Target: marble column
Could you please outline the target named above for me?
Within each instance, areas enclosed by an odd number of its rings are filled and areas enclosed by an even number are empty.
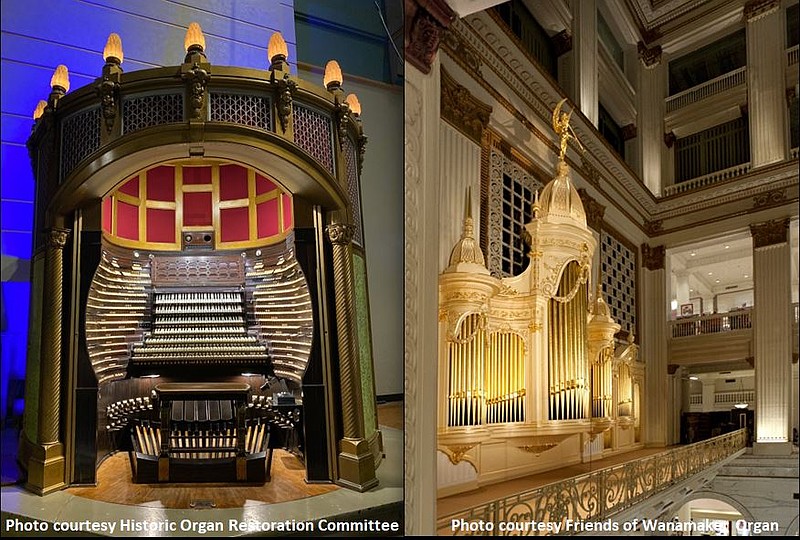
[[[599,107],[598,102],[597,27],[597,0],[572,1],[572,42],[571,61],[573,73],[574,96],[573,100],[575,104],[589,120],[593,125],[598,126]]]
[[[666,442],[668,445],[680,443],[680,423],[683,401],[683,376],[684,368],[672,364],[668,366],[669,398],[668,407],[668,434]]]
[[[428,76],[407,65],[405,87],[405,364],[405,532],[409,535],[435,535],[437,478],[436,465],[437,395],[439,232],[439,130],[440,126],[439,109],[439,62],[436,58]]]
[[[669,304],[666,294],[667,290],[665,260],[665,249],[664,245],[652,247],[644,243],[641,247],[643,264],[643,292],[642,305],[649,307],[643,310],[643,328],[642,337],[643,357],[646,367],[646,392],[644,397],[645,417],[645,442],[647,446],[661,447],[667,444],[667,391],[668,387],[667,356],[667,315]]]
[[[746,3],[744,13],[746,24],[748,105],[751,155],[751,169],[782,161],[786,158],[786,120],[787,116],[785,102],[785,45],[786,27],[784,14],[779,0],[754,0]]]
[[[639,68],[637,100],[638,124],[637,128],[641,173],[644,183],[653,194],[660,195],[664,186],[672,182],[664,174],[664,159],[672,150],[665,145],[663,134],[665,109],[664,101],[667,89],[666,72],[666,62],[662,61],[661,47],[649,48],[640,43],[639,56],[641,60]]]
[[[791,249],[788,239],[788,228],[789,218],[750,225],[753,241],[754,311],[753,316],[756,402],[755,411],[755,436],[754,453],[779,455],[791,453],[791,368],[792,354],[791,345],[792,318],[791,291]]]
[[[674,273],[676,277],[676,287],[675,294],[678,304],[678,312],[680,315],[680,306],[687,303],[690,297],[689,288],[689,274],[687,270],[676,270]]]

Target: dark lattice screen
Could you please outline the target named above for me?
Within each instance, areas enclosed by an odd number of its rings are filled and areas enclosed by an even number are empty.
[[[77,112],[64,119],[62,130],[62,165],[61,176],[62,180],[68,176],[80,161],[99,148],[100,144],[100,110],[98,106],[90,109]]]
[[[636,253],[605,230],[601,231],[600,257],[601,263],[601,280],[604,298],[611,310],[611,315],[621,326],[622,331],[636,331]]]
[[[122,129],[124,134],[157,125],[182,122],[184,118],[183,103],[183,93],[172,93],[130,97],[122,100],[122,112],[123,122]]]
[[[330,173],[335,175],[333,151],[333,142],[332,121],[329,117],[307,107],[295,104],[292,108],[295,144],[317,159]]]
[[[502,273],[506,276],[518,275],[527,267],[528,261],[527,250],[523,237],[524,225],[530,221],[532,217],[531,205],[534,195],[532,191],[521,183],[513,180],[510,176],[503,174],[502,205]]]
[[[226,122],[244,125],[270,131],[272,127],[270,101],[268,97],[224,92],[210,93],[210,120],[214,122]]]

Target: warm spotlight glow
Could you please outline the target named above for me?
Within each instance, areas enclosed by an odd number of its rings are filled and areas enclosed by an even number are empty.
[[[689,375],[689,380],[695,381],[699,380],[699,377],[692,375],[690,377]]]
[[[192,48],[199,48],[202,52],[205,48],[205,39],[201,28],[199,24],[193,21],[189,26],[186,33],[184,43],[187,52]]]
[[[44,100],[40,100],[37,105],[33,113],[33,116],[34,120],[37,120],[42,116],[47,105],[47,102]]]
[[[331,60],[326,64],[323,81],[325,87],[330,90],[332,86],[340,86],[343,81],[342,71],[337,61]]]
[[[103,57],[106,62],[113,62],[121,64],[124,58],[121,39],[119,35],[115,33],[111,33],[109,36],[103,51]]]
[[[360,116],[361,114],[361,105],[356,95],[354,94],[349,94],[345,99],[346,103],[347,103],[350,109],[355,115]]]
[[[276,32],[271,35],[268,45],[268,57],[271,62],[275,62],[277,57],[282,56],[284,61],[288,56],[288,48],[286,43],[280,32]]]
[[[70,87],[68,68],[64,65],[58,65],[51,79],[50,83],[52,88],[58,87],[62,88],[64,92],[68,92]]]

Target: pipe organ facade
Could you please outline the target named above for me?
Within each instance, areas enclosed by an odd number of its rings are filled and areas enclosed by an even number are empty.
[[[528,265],[521,274],[503,279],[490,274],[477,241],[468,192],[462,233],[439,280],[439,413],[438,446],[453,467],[466,460],[475,471],[460,484],[439,488],[441,496],[587,459],[598,446],[599,436],[604,454],[638,446],[638,410],[633,407],[634,387],[643,388],[644,368],[638,359],[638,346],[631,341],[620,345],[614,338],[621,326],[614,321],[600,289],[589,295],[592,257],[598,245],[587,223],[582,203],[570,179],[570,171],[562,157],[555,176],[533,200],[531,221],[525,226],[524,236],[528,249]]]
[[[308,482],[333,482],[362,492],[377,485],[376,469],[383,458],[383,441],[377,424],[364,241],[361,216],[360,175],[366,140],[355,95],[345,97],[339,64],[329,63],[323,87],[296,78],[288,70],[286,45],[278,32],[270,39],[270,68],[262,70],[210,65],[201,30],[193,22],[186,37],[187,50],[183,65],[123,73],[120,38],[113,33],[100,79],[68,94],[67,69],[60,65],[49,100],[38,114],[28,143],[36,181],[35,262],[32,306],[48,315],[41,331],[31,332],[28,403],[38,403],[46,415],[26,408],[19,458],[28,468],[28,487],[41,495],[74,483],[94,483],[99,465],[113,453],[128,452],[134,482],[269,482],[273,448],[284,448],[301,458]]]

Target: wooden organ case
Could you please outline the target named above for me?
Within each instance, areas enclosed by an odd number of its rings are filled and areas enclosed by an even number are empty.
[[[68,84],[54,77],[53,90],[28,142],[37,184],[33,276],[33,320],[26,399],[38,408],[27,408],[19,455],[28,470],[28,488],[42,494],[70,484],[94,483],[98,465],[113,452],[128,451],[135,482],[263,482],[269,479],[272,450],[284,447],[302,459],[308,482],[332,482],[361,491],[374,487],[384,448],[377,425],[360,195],[360,175],[365,143],[356,100],[343,94],[340,71],[324,88],[292,76],[280,47],[267,71],[211,65],[196,34],[187,35],[188,50],[182,66],[123,73],[120,59],[110,53],[98,81],[67,94]]]

